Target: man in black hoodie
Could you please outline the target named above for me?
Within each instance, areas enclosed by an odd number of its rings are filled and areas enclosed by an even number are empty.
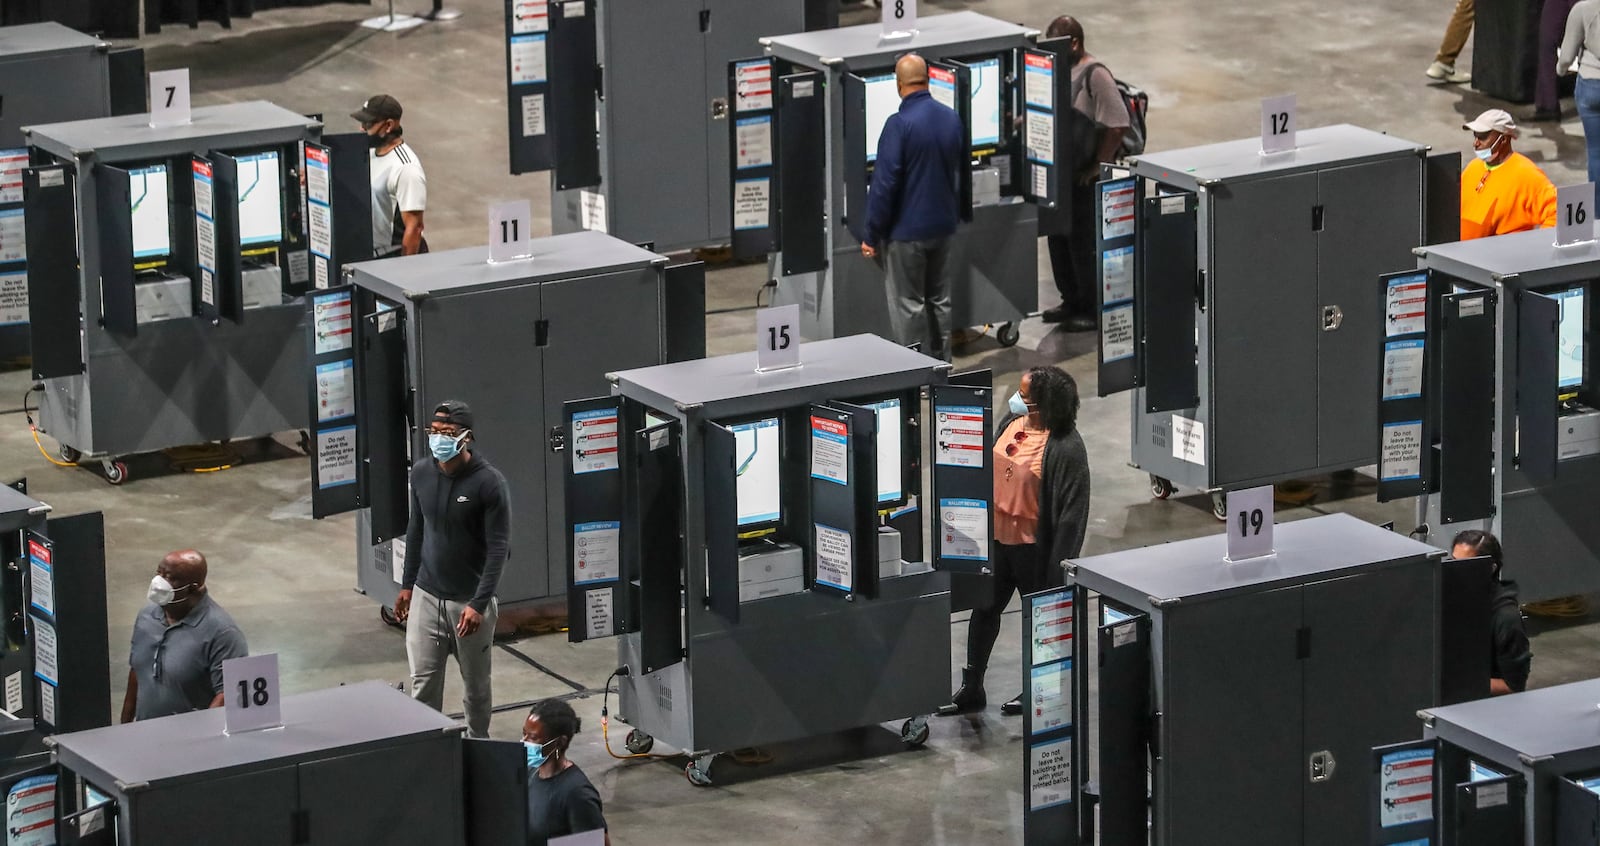
[[[442,711],[445,656],[454,652],[465,688],[463,706],[472,737],[487,738],[492,705],[490,651],[497,619],[496,586],[510,550],[510,496],[503,474],[467,448],[473,442],[471,409],[462,401],[449,399],[436,406],[427,438],[431,455],[416,461],[410,474],[412,497],[401,591],[395,603],[396,616],[406,624],[406,644],[414,698]]]
[[[1490,607],[1492,637],[1490,695],[1501,695],[1525,690],[1531,666],[1531,647],[1525,631],[1515,581],[1500,580],[1502,565],[1502,549],[1497,537],[1489,532],[1475,529],[1460,532],[1453,539],[1451,557],[1457,559],[1487,557],[1492,561],[1495,582]]]

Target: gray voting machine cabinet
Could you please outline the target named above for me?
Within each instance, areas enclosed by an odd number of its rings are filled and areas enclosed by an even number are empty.
[[[1374,748],[1370,764],[1371,844],[1378,846],[1423,840],[1448,846],[1587,846],[1600,840],[1600,680],[1590,680],[1420,711],[1424,739]]]
[[[1379,500],[1418,496],[1418,523],[1431,541],[1444,546],[1462,529],[1481,528],[1495,532],[1503,543],[1507,577],[1516,579],[1523,602],[1594,592],[1600,588],[1600,522],[1593,519],[1594,491],[1600,472],[1600,380],[1588,354],[1600,269],[1600,247],[1593,242],[1556,248],[1552,229],[1530,231],[1417,249],[1416,270],[1385,275],[1382,282],[1389,335],[1381,340],[1383,386]]]
[[[63,843],[115,844],[119,846],[213,842],[267,846],[374,843],[465,844],[467,835],[463,795],[463,737],[465,727],[381,682],[373,681],[284,697],[281,702],[282,727],[228,735],[222,709],[211,709],[94,730],[55,735],[50,741],[59,765]]]
[[[1077,615],[1077,632],[1099,652],[1098,700],[1079,711],[1078,724],[1088,726],[1087,707],[1097,708],[1101,843],[1189,844],[1202,831],[1206,843],[1258,843],[1342,846],[1362,842],[1367,833],[1365,763],[1374,746],[1414,736],[1416,710],[1435,704],[1438,646],[1438,564],[1442,551],[1345,515],[1331,515],[1277,525],[1272,555],[1230,563],[1222,535],[1073,560],[1066,571],[1079,588],[1077,606],[1086,609],[1087,591],[1100,593],[1101,619]],[[1476,645],[1486,657],[1487,638]]]
[[[657,739],[694,757],[686,773],[694,784],[711,784],[711,763],[717,753],[903,719],[901,739],[918,746],[928,738],[927,715],[949,698],[949,572],[979,573],[988,564],[992,493],[988,371],[946,379],[949,365],[871,335],[801,344],[798,367],[757,373],[754,352],[615,373],[611,396],[566,403],[569,443],[560,471],[565,475],[570,639],[576,641],[619,635],[621,718],[633,726],[628,748],[646,752]],[[924,532],[936,512],[932,550],[922,551]],[[931,490],[923,490],[924,467],[931,467]]]
[[[548,3],[505,0],[511,173],[551,171],[551,220],[556,234],[595,229],[635,243],[649,242],[664,252],[729,243],[729,114],[725,78],[727,63],[756,49],[758,37],[773,32],[832,27],[837,24],[837,0],[558,0]]]
[[[1152,495],[1165,499],[1178,486],[1212,492],[1218,519],[1225,517],[1224,491],[1374,463],[1380,295],[1371,280],[1409,259],[1409,251],[1425,241],[1424,220],[1456,232],[1459,158],[1455,152],[1430,159],[1422,145],[1357,127],[1338,125],[1299,131],[1296,150],[1266,155],[1254,138],[1139,156],[1131,164],[1131,176],[1099,182],[1099,395],[1130,391],[1133,465],[1150,474]]]
[[[561,402],[605,391],[610,372],[704,355],[704,274],[699,262],[669,266],[665,257],[597,232],[583,232],[531,240],[531,256],[491,263],[483,246],[351,264],[347,285],[311,292],[306,306],[312,312],[305,340],[298,341],[309,362],[312,412],[313,515],[318,518],[358,509],[357,588],[388,607],[399,592],[409,511],[409,471],[415,458],[428,455],[425,433],[435,405],[448,398],[467,401],[475,416],[473,451],[482,454],[507,478],[512,502],[511,555],[496,592],[502,605],[563,595],[566,544],[561,496]]]
[[[93,118],[122,113],[129,77],[135,82],[137,111],[142,109],[143,50],[113,50],[109,43],[53,22],[0,27],[0,157],[0,359],[18,358],[28,355],[26,256],[22,203],[21,172],[28,164],[28,149],[21,127],[31,124]]]
[[[119,456],[182,445],[267,435],[306,427],[301,293],[311,284],[301,187],[303,147],[319,138],[319,123],[264,101],[195,108],[190,123],[153,128],[145,114],[33,126],[25,130],[34,163],[23,174],[30,263],[28,274],[34,377],[43,381],[39,427],[61,443],[65,458],[99,457],[107,479],[116,485],[128,476]]]
[[[1072,185],[1066,114],[1071,95],[1068,64],[1049,42],[1034,46],[1037,31],[965,11],[921,17],[914,37],[884,42],[879,24],[763,38],[766,57],[735,62],[729,68],[733,168],[732,233],[735,256],[769,256],[769,275],[776,280],[772,303],[802,305],[802,334],[809,339],[841,337],[863,332],[890,335],[883,267],[859,253],[866,226],[867,198],[882,125],[899,106],[892,68],[899,55],[916,51],[930,62],[930,92],[961,115],[969,140],[970,166],[959,171],[963,221],[952,243],[950,279],[954,326],[1001,324],[997,337],[1005,346],[1016,343],[1020,318],[1037,310],[1037,207],[1066,207]],[[1025,115],[1024,130],[1013,119]]]

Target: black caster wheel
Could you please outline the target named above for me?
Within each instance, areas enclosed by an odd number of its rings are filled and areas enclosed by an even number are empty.
[[[117,486],[122,484],[128,479],[128,469],[125,463],[120,461],[107,461],[103,463],[103,471],[107,482],[112,485]]]
[[[1212,499],[1212,512],[1215,519],[1225,522],[1228,517],[1228,512],[1226,496],[1226,492],[1215,492],[1211,495]]]
[[[62,444],[59,448],[59,457],[67,463],[76,464],[82,456],[81,451],[72,447]]]
[[[907,719],[901,728],[901,738],[903,743],[912,748],[919,748],[927,742],[930,734],[930,729],[927,716],[919,716]]]
[[[302,452],[307,455],[313,455],[312,442],[309,433],[303,430],[299,434],[298,441],[298,445]]]
[[[1017,344],[1020,339],[1020,328],[1016,322],[1008,322],[1001,325],[998,330],[996,336],[998,341],[1002,347],[1011,347]]]
[[[685,776],[690,783],[698,787],[710,787],[713,783],[710,771],[713,756],[707,756],[703,758],[695,758],[686,765]]]
[[[1173,485],[1168,479],[1154,475],[1150,475],[1150,485],[1151,495],[1158,500],[1166,500],[1176,491]]]
[[[653,747],[655,738],[636,729],[632,729],[625,739],[625,747],[632,754],[639,755],[648,754]]]

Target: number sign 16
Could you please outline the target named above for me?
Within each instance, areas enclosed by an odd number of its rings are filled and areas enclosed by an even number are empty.
[[[1595,183],[1584,183],[1579,185],[1565,186],[1558,188],[1555,245],[1560,246],[1595,241],[1595,229],[1593,212],[1595,201]]]

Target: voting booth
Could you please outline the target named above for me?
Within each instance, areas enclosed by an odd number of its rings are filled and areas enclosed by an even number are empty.
[[[750,53],[764,33],[836,26],[837,8],[819,0],[505,0],[511,173],[551,171],[551,219],[555,234],[595,229],[635,243],[650,242],[664,252],[729,243],[729,105],[724,74],[729,61]]]
[[[22,174],[30,260],[28,274],[34,377],[43,381],[39,427],[62,444],[64,458],[99,457],[108,481],[119,484],[128,474],[118,456],[188,444],[262,436],[306,427],[301,294],[328,270],[309,244],[301,187],[305,150],[319,139],[319,122],[260,101],[192,109],[190,121],[153,127],[147,114],[33,126],[25,129],[33,162]],[[368,214],[364,149],[360,154],[360,214]],[[325,203],[316,217],[326,224]]]
[[[1292,150],[1264,155],[1256,138],[1145,155],[1132,160],[1130,176],[1099,182],[1099,394],[1130,392],[1132,464],[1150,474],[1152,495],[1166,499],[1178,486],[1212,492],[1218,518],[1227,512],[1221,492],[1371,464],[1375,456],[1378,341],[1383,336],[1374,278],[1408,259],[1410,250],[1425,241],[1424,220],[1456,232],[1459,158],[1455,152],[1430,158],[1422,145],[1353,126],[1339,125],[1299,131]]]
[[[1600,396],[1587,342],[1600,276],[1600,248],[1592,241],[1568,247],[1555,247],[1553,230],[1545,229],[1419,248],[1414,271],[1387,274],[1381,282],[1386,304],[1378,499],[1417,497],[1418,528],[1431,542],[1445,546],[1461,529],[1478,528],[1495,532],[1503,544],[1506,578],[1517,580],[1522,602],[1588,593],[1600,588],[1600,527],[1592,517],[1593,490],[1600,473]]]
[[[1422,739],[1372,749],[1370,769],[1370,845],[1385,846],[1421,840],[1464,846],[1576,846],[1595,843],[1600,836],[1600,709],[1600,680],[1590,680],[1421,711]]]
[[[710,784],[715,754],[901,719],[902,740],[917,746],[927,739],[926,717],[949,698],[951,572],[980,573],[989,565],[992,400],[987,371],[946,379],[949,365],[871,335],[800,344],[798,366],[758,372],[755,352],[615,373],[610,396],[566,403],[568,449],[560,459],[566,487],[566,557],[571,641],[619,636],[621,718],[635,727],[628,747],[643,752],[657,740],[694,756],[686,774],[696,784]],[[922,549],[923,531],[931,529],[932,548]]]
[[[1073,153],[1068,142],[1070,75],[1064,47],[1050,41],[1034,46],[1037,31],[966,11],[921,17],[912,36],[886,41],[878,24],[763,38],[766,57],[734,62],[728,67],[732,134],[732,240],[736,257],[769,256],[769,275],[775,282],[772,303],[802,305],[802,334],[809,339],[842,337],[864,332],[890,335],[884,267],[859,253],[866,223],[867,197],[882,126],[900,105],[892,69],[899,56],[914,51],[930,61],[930,93],[961,115],[968,141],[969,166],[960,170],[961,225],[951,244],[950,268],[953,327],[1002,324],[997,338],[1006,346],[1017,342],[1021,317],[1038,310],[1037,207],[1064,208],[1071,202]]]
[[[281,727],[227,734],[224,709],[216,708],[87,731],[58,734],[49,740],[59,767],[61,842],[123,846],[182,843],[219,836],[238,846],[399,842],[463,846],[466,842],[463,747],[465,727],[380,681],[368,682],[282,697]]]
[[[1270,554],[1230,562],[1225,536],[1207,537],[1074,560],[1065,569],[1077,587],[1073,617],[1080,646],[1077,678],[1085,677],[1084,661],[1098,660],[1098,697],[1077,710],[1076,726],[1098,725],[1099,833],[1102,843],[1186,844],[1203,831],[1206,842],[1347,846],[1367,836],[1367,762],[1373,747],[1415,735],[1415,712],[1436,702],[1440,633],[1439,550],[1346,515],[1329,515],[1275,526]],[[1027,813],[1080,794],[1088,771],[1088,744],[1080,739],[1074,767],[1042,793],[1030,780]],[[1030,774],[1058,772],[1037,762],[1042,744],[1060,742],[1033,723],[1028,737]],[[1063,695],[1060,673],[1042,675],[1057,686],[1042,690],[1036,668],[1034,698]],[[1053,617],[1047,613],[1024,621],[1025,632]],[[1089,612],[1089,591],[1099,594],[1099,617]],[[1066,842],[1047,834],[1028,843]],[[1487,660],[1487,637],[1474,646]]]
[[[357,586],[385,606],[391,606],[399,591],[409,510],[409,471],[415,459],[429,454],[425,439],[434,406],[447,398],[467,401],[475,416],[473,451],[486,457],[507,479],[512,505],[511,554],[496,592],[502,605],[562,595],[566,545],[561,495],[562,401],[605,390],[607,372],[704,355],[704,273],[699,262],[668,266],[667,258],[600,233],[585,232],[531,240],[526,258],[493,262],[483,246],[360,263],[350,266],[347,284],[308,295],[309,326],[300,348],[307,357],[312,415],[313,517],[357,510]]]
[[[30,161],[22,129],[24,125],[101,117],[128,112],[126,100],[135,99],[134,111],[142,110],[143,50],[113,50],[108,43],[56,23],[39,23],[0,27],[0,141],[0,360],[28,355],[26,251],[21,173]],[[128,97],[129,82],[133,83],[135,98]]]

